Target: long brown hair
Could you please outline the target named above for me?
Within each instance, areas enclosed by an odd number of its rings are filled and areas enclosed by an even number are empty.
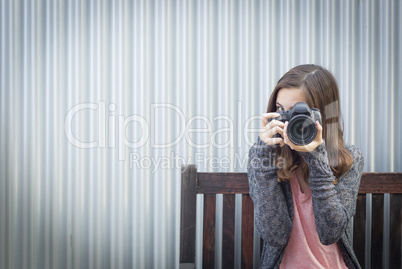
[[[271,95],[268,105],[267,112],[276,112],[276,101],[279,90],[283,88],[298,88],[303,91],[307,104],[312,108],[319,108],[322,117],[323,139],[324,139],[330,167],[336,178],[335,183],[340,176],[350,169],[354,159],[344,145],[343,134],[343,122],[340,109],[339,98],[339,90],[334,76],[327,70],[321,66],[313,65],[300,65],[291,69],[280,79]],[[277,144],[276,149],[278,156],[283,158],[283,162],[278,171],[278,181],[289,180],[292,176],[293,171],[300,167],[304,176],[306,183],[309,176],[309,170],[307,164],[298,152],[291,149],[287,144],[280,148]]]

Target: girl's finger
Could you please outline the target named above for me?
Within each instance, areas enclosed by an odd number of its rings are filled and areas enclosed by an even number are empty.
[[[316,123],[316,124],[318,132],[322,132],[323,129],[321,125],[317,120]]]
[[[283,135],[285,143],[288,144],[287,130],[288,122],[286,121],[284,125]]]
[[[269,113],[264,113],[260,115],[265,118],[269,118],[276,117],[280,115],[278,112],[267,112]]]
[[[269,113],[265,113],[261,114],[262,120],[262,124],[261,122],[262,126],[260,127],[264,128],[268,123],[268,119],[276,117],[279,117],[280,114],[275,112],[271,112]]]
[[[316,122],[317,130],[317,134],[316,136],[320,139],[319,141],[321,144],[322,139],[322,135],[323,129],[319,122],[317,120]]]
[[[265,130],[270,130],[274,128],[279,127],[283,129],[284,127],[284,123],[280,121],[275,120],[271,120],[265,127]]]
[[[269,123],[272,123],[272,126],[278,126],[282,128],[284,128],[285,124],[284,122],[276,120],[273,120]]]
[[[278,133],[282,135],[283,137],[283,129],[278,126],[275,126],[268,131],[269,135],[269,137],[273,137],[274,135]]]

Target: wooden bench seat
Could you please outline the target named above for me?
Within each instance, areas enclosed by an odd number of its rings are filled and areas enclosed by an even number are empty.
[[[247,173],[213,173],[197,172],[196,165],[187,165],[182,167],[181,186],[181,216],[180,239],[180,268],[194,268],[195,263],[196,199],[197,194],[204,194],[204,200],[202,258],[203,268],[214,268],[215,260],[215,238],[216,194],[223,194],[222,241],[222,268],[234,268],[235,239],[235,194],[242,194],[241,235],[241,268],[253,268],[254,209],[252,200],[249,195],[249,189]],[[353,246],[362,268],[402,268],[402,183],[402,173],[363,173],[360,186],[355,217],[354,216]],[[384,203],[389,203],[389,207],[384,207]],[[365,211],[371,208],[371,212]]]

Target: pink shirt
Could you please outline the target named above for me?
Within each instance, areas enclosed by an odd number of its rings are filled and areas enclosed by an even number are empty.
[[[347,268],[345,264],[341,253],[339,247],[336,243],[329,245],[324,245],[320,243],[316,228],[313,212],[311,190],[307,187],[304,193],[301,192],[299,183],[296,174],[294,173],[290,181],[293,199],[294,208],[293,221],[293,227],[290,236],[290,238],[280,265],[280,269],[321,268]]]

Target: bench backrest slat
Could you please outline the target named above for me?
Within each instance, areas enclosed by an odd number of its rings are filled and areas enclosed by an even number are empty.
[[[233,257],[235,242],[235,194],[223,194],[223,215],[222,222],[223,220],[222,229],[222,268],[234,268],[234,261]]]
[[[197,193],[202,194],[249,194],[249,189],[247,173],[229,173],[201,172],[197,174]],[[400,179],[402,173],[376,173],[362,173],[361,184],[360,183],[359,193],[402,193],[402,182]]]
[[[180,231],[180,263],[194,263],[195,259],[195,247],[196,219],[196,198],[197,190],[196,183],[197,171],[195,165],[191,165],[182,167],[181,188],[181,208]]]
[[[366,237],[365,233],[366,229],[366,195],[359,194],[357,198],[356,206],[356,210],[353,223],[354,224],[353,231],[353,246],[356,256],[358,259],[362,268],[366,268],[364,264],[365,262],[365,243]]]
[[[368,173],[363,173],[362,175],[360,187],[359,189],[359,193],[374,193],[372,194],[378,193],[382,194],[387,193],[402,193],[402,182],[401,177],[402,173],[379,173],[372,172]]]
[[[402,268],[402,194],[390,194],[390,226],[389,230],[393,233],[390,236],[389,252],[390,251],[389,257],[390,265],[394,266],[389,268]]]
[[[216,220],[216,195],[210,194],[204,194],[204,213],[203,244],[203,268],[214,268],[215,258],[215,242]]]
[[[384,224],[383,226],[384,218],[384,195],[380,194],[372,194],[372,218],[371,241],[371,268],[382,268],[383,254],[383,244]]]
[[[242,250],[241,259],[241,268],[253,268],[253,235],[252,237],[254,230],[254,214],[249,212],[254,212],[254,207],[253,202],[251,198],[247,193],[242,196],[242,221],[241,252]]]
[[[249,187],[247,175],[246,173],[197,173],[197,192],[200,194],[249,194]]]

